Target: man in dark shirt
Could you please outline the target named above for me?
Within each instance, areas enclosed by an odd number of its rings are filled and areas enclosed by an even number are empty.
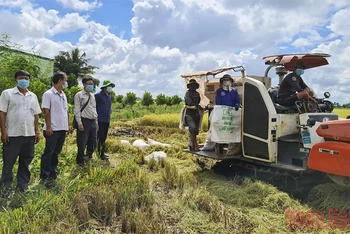
[[[112,92],[112,88],[116,86],[108,80],[104,80],[102,88],[101,86],[101,92],[97,94],[95,94],[96,104],[96,108],[98,115],[98,126],[99,126],[97,134],[97,144],[98,150],[101,160],[108,160],[109,156],[105,154],[105,142],[107,137],[110,121],[111,110],[111,106],[112,102],[110,93]]]
[[[197,136],[199,132],[200,128],[200,117],[199,110],[201,110],[200,101],[201,101],[200,94],[196,91],[199,87],[199,85],[196,81],[195,79],[191,79],[187,85],[188,90],[185,95],[185,103],[186,107],[185,114],[185,118],[186,126],[188,126],[189,134],[189,143],[188,145],[191,151],[199,151],[199,147],[197,141]]]
[[[288,74],[283,80],[280,85],[277,101],[280,104],[284,106],[294,106],[296,101],[306,99],[308,99],[316,103],[316,101],[313,97],[314,95],[310,88],[306,85],[301,76],[303,74],[305,67],[302,63],[298,63],[295,67],[294,71]]]

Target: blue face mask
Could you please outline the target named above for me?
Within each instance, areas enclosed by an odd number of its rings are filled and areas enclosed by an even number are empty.
[[[92,92],[94,90],[94,86],[92,85],[88,85],[87,84],[86,89],[88,92]]]
[[[304,74],[304,70],[302,69],[296,69],[295,73],[299,76],[302,76],[300,75]]]
[[[66,80],[62,88],[65,89],[68,87],[68,82]]]
[[[112,92],[112,89],[114,89],[110,86],[106,88],[106,90],[108,93]]]
[[[17,85],[19,88],[26,89],[29,85],[29,80],[23,79],[19,79],[21,80],[17,80]]]

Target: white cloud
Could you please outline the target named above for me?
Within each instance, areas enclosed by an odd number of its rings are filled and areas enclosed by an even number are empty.
[[[315,0],[280,1],[276,0],[265,1],[261,0],[250,1],[224,0],[134,0],[134,16],[131,20],[132,38],[126,40],[112,33],[109,27],[102,24],[96,19],[80,15],[78,11],[88,11],[101,7],[102,1],[89,1],[56,0],[74,11],[68,14],[63,14],[54,9],[48,10],[24,0],[12,1],[0,0],[0,5],[7,6],[0,13],[0,21],[8,23],[0,25],[0,32],[8,31],[14,40],[28,49],[33,48],[39,51],[43,56],[52,57],[62,50],[67,51],[77,47],[91,58],[90,64],[99,67],[95,76],[102,80],[109,79],[116,83],[118,95],[134,91],[139,97],[146,91],[150,91],[155,96],[160,93],[183,96],[185,92],[184,82],[180,75],[184,73],[201,70],[208,70],[226,66],[245,65],[247,75],[263,76],[266,68],[262,58],[268,55],[288,52],[320,52],[332,54],[328,66],[307,70],[304,76],[306,82],[316,90],[321,97],[324,91],[331,91],[333,100],[343,103],[350,102],[349,90],[350,84],[348,80],[350,57],[349,22],[347,18],[350,13],[350,3],[346,0],[333,1],[325,0],[321,5]],[[57,42],[52,40],[56,34],[75,32],[82,31],[77,43],[67,41]],[[21,8],[20,12],[14,13],[7,9],[12,7]],[[270,72],[273,83],[277,83],[278,77]]]
[[[97,8],[101,7],[103,5],[102,2],[95,0],[93,2],[76,0],[55,0],[58,2],[62,3],[65,8],[67,8],[79,11],[90,11]]]

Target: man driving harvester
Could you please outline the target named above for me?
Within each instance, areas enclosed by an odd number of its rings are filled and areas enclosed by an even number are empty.
[[[279,89],[277,101],[280,105],[287,106],[294,106],[296,101],[308,99],[315,103],[317,103],[317,102],[314,98],[314,94],[307,85],[306,85],[301,76],[304,72],[305,66],[301,63],[297,63],[293,72],[289,73],[282,81]]]

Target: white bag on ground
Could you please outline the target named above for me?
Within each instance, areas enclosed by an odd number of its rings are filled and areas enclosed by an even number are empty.
[[[139,148],[143,151],[147,149],[150,145],[147,144],[144,140],[140,139],[137,140],[136,139],[133,143],[133,146],[135,146]]]
[[[209,118],[210,120],[210,141],[223,144],[236,143],[241,142],[241,108],[237,112],[233,107],[221,105],[215,105],[213,110]]]
[[[169,147],[172,145],[168,144],[167,144],[156,141],[149,138],[148,139],[148,144],[151,145],[159,145]]]
[[[162,158],[166,158],[167,156],[167,154],[165,152],[161,151],[156,151],[152,153],[151,154],[146,156],[145,159],[147,161],[151,160],[153,158],[157,161],[158,161]]]
[[[130,142],[127,140],[121,140],[120,143],[122,144],[126,144],[130,145]]]

